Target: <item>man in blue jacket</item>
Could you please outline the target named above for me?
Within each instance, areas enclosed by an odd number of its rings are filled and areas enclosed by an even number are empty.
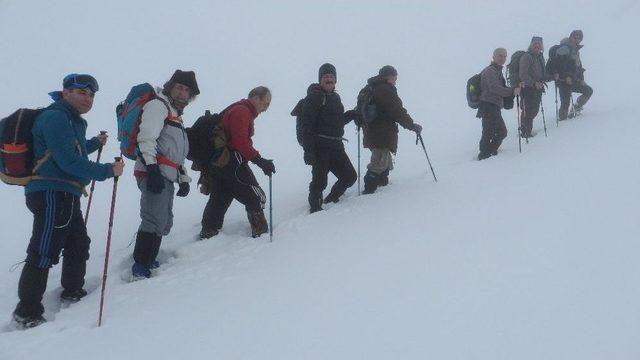
[[[18,295],[20,300],[13,314],[13,319],[19,327],[26,328],[37,326],[46,321],[43,317],[44,308],[41,302],[45,291],[50,267],[58,263],[63,248],[62,287],[61,300],[73,302],[78,301],[88,293],[83,288],[90,243],[80,207],[80,195],[84,193],[84,187],[93,180],[102,181],[122,174],[124,163],[102,164],[89,161],[87,156],[106,143],[106,134],[89,140],[85,138],[87,123],[81,115],[87,113],[92,107],[95,94],[98,90],[98,83],[91,75],[71,74],[63,79],[63,90],[50,93],[54,102],[41,113],[35,121],[32,132],[34,139],[34,158],[42,164],[37,171],[38,178],[30,182],[25,188],[27,208],[34,214],[33,229],[25,262],[19,282]]]

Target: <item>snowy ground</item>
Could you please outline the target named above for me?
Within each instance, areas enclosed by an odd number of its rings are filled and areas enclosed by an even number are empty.
[[[187,123],[207,109],[217,110],[242,97],[255,85],[267,84],[274,92],[272,108],[257,119],[256,146],[266,157],[275,159],[278,172],[274,178],[274,239],[251,239],[244,210],[236,204],[229,211],[222,235],[205,242],[194,242],[206,198],[196,193],[176,201],[176,226],[164,242],[158,275],[147,281],[127,283],[124,279],[131,264],[131,241],[138,223],[138,195],[129,166],[119,188],[104,324],[96,328],[99,290],[69,308],[59,309],[60,267],[53,268],[45,301],[47,324],[33,330],[0,332],[0,359],[117,359],[122,358],[311,359],[639,359],[640,324],[639,209],[640,146],[635,94],[640,72],[634,41],[640,7],[635,0],[602,3],[594,1],[539,2],[540,15],[528,17],[533,5],[499,1],[476,3],[456,1],[434,5],[410,0],[393,5],[381,2],[245,2],[241,5],[202,1],[183,3],[156,2],[0,1],[0,44],[5,55],[0,60],[0,113],[8,114],[18,107],[48,104],[46,92],[57,89],[63,75],[73,71],[94,73],[101,85],[93,111],[87,115],[92,133],[104,128],[115,134],[114,106],[134,84],[144,81],[160,84],[177,68],[196,70],[202,94],[186,111]],[[288,114],[326,60],[338,67],[338,87],[346,107],[353,107],[359,87],[383,65],[394,64],[400,72],[399,92],[412,116],[425,127],[424,135],[439,181],[434,183],[423,155],[409,132],[400,132],[400,148],[390,186],[372,196],[358,197],[354,186],[343,201],[311,216],[307,215],[306,190],[310,175],[294,138],[294,120]],[[465,104],[463,88],[467,78],[487,65],[493,48],[504,45],[510,52],[527,46],[532,35],[544,36],[548,48],[576,27],[585,30],[583,61],[595,95],[581,118],[555,125],[553,90],[544,97],[549,137],[544,138],[540,116],[535,123],[538,135],[518,153],[514,111],[503,112],[510,132],[498,157],[474,162],[481,125]],[[32,223],[20,188],[2,186],[0,273],[0,322],[7,324],[16,301],[19,270],[7,271],[23,258]],[[88,290],[100,287],[111,187],[109,183],[98,184],[88,228],[93,241],[87,279]],[[356,163],[356,133],[350,125],[347,130],[349,154]],[[105,155],[112,156],[117,152],[113,141]]]

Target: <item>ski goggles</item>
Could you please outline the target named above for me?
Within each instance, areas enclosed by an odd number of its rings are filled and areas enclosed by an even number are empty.
[[[70,74],[66,76],[63,80],[63,88],[65,89],[72,88],[83,89],[90,88],[94,93],[98,91],[99,87],[96,79],[90,75],[86,74],[77,74],[73,73],[75,74]]]

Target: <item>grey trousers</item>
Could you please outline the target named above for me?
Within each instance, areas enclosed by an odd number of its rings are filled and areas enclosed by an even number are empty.
[[[380,174],[384,172],[393,170],[393,159],[392,154],[390,150],[385,148],[375,148],[371,150],[371,158],[370,162],[367,167],[368,170],[377,174]]]
[[[146,178],[138,178],[138,186],[141,191],[140,210],[141,223],[139,227],[139,231],[154,233],[161,237],[169,234],[173,224],[173,214],[172,210],[174,195],[174,183],[164,178],[165,185],[164,190],[159,194],[155,194],[147,190],[146,185]]]

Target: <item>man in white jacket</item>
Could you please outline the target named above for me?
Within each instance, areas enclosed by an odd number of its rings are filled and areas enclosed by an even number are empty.
[[[189,182],[191,181],[184,166],[184,162],[189,149],[189,144],[181,116],[185,107],[200,93],[193,71],[176,70],[170,80],[161,88],[156,89],[157,97],[144,105],[137,140],[140,154],[136,160],[135,174],[141,194],[140,210],[141,222],[137,234],[133,257],[135,262],[132,268],[133,279],[150,278],[152,270],[160,265],[156,259],[163,236],[168,235],[173,224],[173,215],[172,211],[175,183],[180,187],[176,195],[182,197],[187,196],[190,189]]]

